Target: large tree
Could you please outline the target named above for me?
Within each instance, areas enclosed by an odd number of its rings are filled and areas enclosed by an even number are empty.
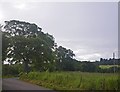
[[[34,24],[33,24],[26,22],[14,20],[10,20],[12,21],[5,21],[5,24],[3,32],[3,58],[4,56],[3,61],[5,61],[6,60],[12,63],[13,62],[17,62],[15,63],[22,62],[24,64],[24,68],[27,73],[29,70],[29,65],[31,65],[38,70],[42,69],[43,71],[43,67],[44,69],[48,69],[45,67],[48,67],[47,64],[53,63],[54,59],[54,40],[53,36],[46,33],[46,34],[41,31],[43,29]],[[44,66],[43,65],[44,63]]]

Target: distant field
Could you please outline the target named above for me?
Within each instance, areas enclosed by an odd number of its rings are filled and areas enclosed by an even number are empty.
[[[120,67],[120,66],[116,65],[100,65],[99,67],[103,69],[111,68],[112,67],[117,66],[115,67]]]
[[[56,90],[63,90],[61,91],[66,90],[118,90],[119,87],[120,89],[118,82],[119,84],[120,80],[118,78],[118,74],[108,73],[92,73],[76,72],[50,72],[52,73],[46,72],[31,72],[28,74],[24,74],[20,76],[20,79],[26,81],[42,86]]]

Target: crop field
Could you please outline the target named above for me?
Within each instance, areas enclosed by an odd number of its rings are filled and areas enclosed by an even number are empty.
[[[107,69],[113,67],[120,67],[119,65],[100,65],[99,67],[103,69]]]
[[[22,74],[20,75],[20,79],[31,83],[37,84],[37,85],[53,89],[54,90],[64,91],[65,90],[118,90],[120,87],[119,88],[120,79],[118,78],[118,74],[116,73],[117,74],[109,73],[95,73],[79,72],[31,72],[27,74]]]

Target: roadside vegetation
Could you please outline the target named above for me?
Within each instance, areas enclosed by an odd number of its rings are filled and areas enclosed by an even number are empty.
[[[120,82],[120,80],[118,78],[118,74],[108,73],[95,73],[79,72],[31,72],[27,74],[22,74],[20,77],[20,79],[26,81],[36,84],[40,86],[42,86],[53,89],[54,90],[118,90],[118,82]]]

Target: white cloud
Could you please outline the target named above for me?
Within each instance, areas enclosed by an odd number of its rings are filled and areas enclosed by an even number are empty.
[[[2,19],[3,21],[5,17],[5,14],[4,16],[5,11],[5,9],[4,11],[5,7],[3,7],[3,3],[0,2],[0,23]]]
[[[82,54],[87,53],[86,49],[78,49],[80,50],[75,50],[74,53],[76,54],[80,54],[81,53]]]
[[[93,61],[98,60],[104,56],[102,56],[103,54],[102,53],[93,49],[91,49],[87,47],[88,48],[81,48],[77,50],[72,51],[75,53],[76,57],[74,57],[78,60],[83,61],[87,61],[85,60],[90,61],[88,60]]]
[[[34,2],[119,2],[119,0],[27,0],[25,1]],[[18,0],[3,0],[0,1],[9,2],[17,1]],[[20,1],[24,1],[23,0],[19,0],[18,1]]]
[[[84,61],[87,60],[87,61],[90,60],[90,61],[99,60],[101,58],[101,54],[97,53],[92,53],[94,54],[88,54],[84,55],[76,56],[76,59]]]
[[[25,3],[22,3],[14,5],[15,8],[21,9],[25,9],[26,5]]]
[[[69,48],[74,51],[72,52],[75,54],[75,58],[78,60],[83,60],[81,61],[88,60],[92,61],[96,60],[100,60],[100,58],[107,58],[105,59],[110,58],[112,58],[112,53],[114,52],[116,56],[115,55],[116,59],[118,56],[118,52],[117,54],[118,50],[116,48],[114,51],[114,48],[109,46],[109,49],[108,47],[105,43],[104,45],[104,42],[100,44],[99,42],[98,44],[100,45],[97,45],[97,43],[91,44],[92,43],[88,43],[88,45],[86,45],[87,41],[87,39],[85,42],[79,41],[81,40],[69,39],[61,39],[57,41],[57,43],[61,43],[57,45],[61,45],[67,48]]]
[[[3,16],[1,12],[0,14],[0,20],[4,19],[3,18]]]
[[[14,4],[13,2],[13,7],[21,10],[26,9],[26,2],[15,2]]]
[[[2,10],[0,8],[0,23],[3,23],[5,17]]]

